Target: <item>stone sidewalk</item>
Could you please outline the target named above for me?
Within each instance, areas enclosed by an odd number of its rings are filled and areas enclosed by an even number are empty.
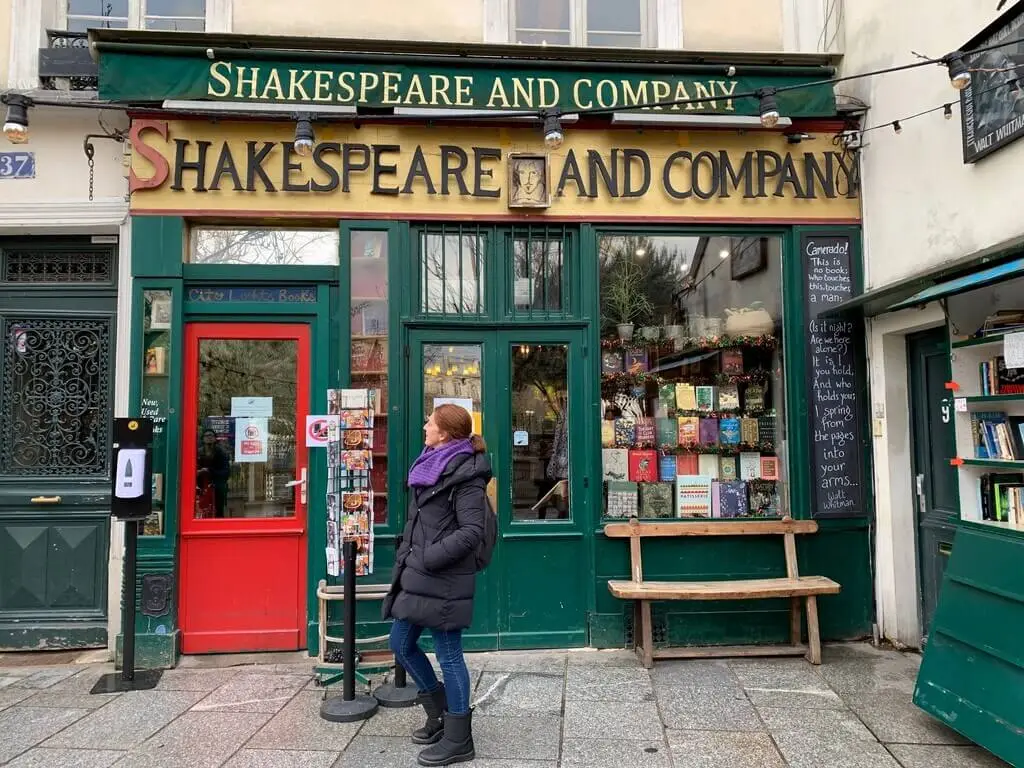
[[[826,646],[823,665],[816,669],[801,659],[660,662],[648,673],[629,652],[585,651],[470,655],[477,705],[474,721],[478,760],[463,765],[481,768],[554,768],[559,765],[601,768],[992,768],[1005,765],[919,711],[910,703],[919,657],[858,644]],[[323,691],[313,685],[310,661],[289,655],[187,658],[152,691],[93,696],[88,691],[110,664],[71,663],[26,667],[26,657],[0,657],[0,764],[16,768],[216,768],[404,768],[415,765],[416,747],[405,736],[422,717],[418,709],[382,710],[369,721],[355,724],[331,724],[318,717]]]

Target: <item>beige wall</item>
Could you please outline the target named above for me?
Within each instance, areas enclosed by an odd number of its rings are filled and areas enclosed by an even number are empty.
[[[0,87],[6,86],[7,82],[8,70],[10,54],[10,31],[12,11],[11,6],[11,0],[0,0]]]
[[[682,5],[683,19],[683,47],[688,50],[767,51],[783,51],[783,0],[685,0]],[[810,4],[814,0],[800,0]]]
[[[303,10],[299,14],[282,13],[282,4],[255,0],[236,0],[233,9],[233,31],[239,33],[358,38],[479,42],[483,41],[483,0],[369,0],[339,3],[335,0],[301,0],[292,6]]]

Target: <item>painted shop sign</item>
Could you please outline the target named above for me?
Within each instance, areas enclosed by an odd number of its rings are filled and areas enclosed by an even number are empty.
[[[263,102],[301,105],[314,112],[317,105],[369,107],[419,107],[465,109],[523,110],[559,109],[569,111],[603,108],[630,110],[655,102],[700,99],[702,103],[653,108],[672,112],[756,115],[758,104],[754,98],[734,99],[733,95],[766,87],[808,82],[818,78],[671,75],[657,72],[569,71],[540,66],[532,71],[512,70],[496,59],[496,68],[444,67],[401,64],[227,60],[104,52],[99,63],[99,98],[115,101],[154,102],[169,99]],[[778,94],[780,108],[785,116],[835,116],[835,105],[831,89],[824,85]]]
[[[290,125],[249,123],[215,124],[136,120],[129,134],[133,157],[130,184],[134,212],[272,211],[278,213],[377,215],[427,214],[491,216],[521,212],[607,217],[712,216],[723,218],[824,218],[854,220],[858,217],[858,170],[853,160],[833,150],[802,151],[781,137],[760,132],[743,135],[710,132],[568,131],[562,148],[546,153],[537,131],[499,128],[468,129],[455,133],[422,127],[323,125],[312,155],[303,158],[294,151]]]

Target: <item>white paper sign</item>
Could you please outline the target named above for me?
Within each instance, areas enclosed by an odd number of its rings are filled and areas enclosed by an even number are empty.
[[[235,428],[235,446],[234,457],[236,462],[243,463],[257,463],[266,462],[268,458],[268,419],[263,417],[244,417],[236,419]]]
[[[146,453],[145,449],[122,449],[118,451],[115,494],[118,498],[127,499],[135,499],[141,497],[144,492],[145,460]]]
[[[473,411],[473,402],[471,398],[457,398],[435,397],[433,403],[433,407],[435,410],[440,406],[446,404],[454,405],[462,408],[472,415]]]
[[[263,417],[268,418],[273,416],[273,397],[231,397],[231,417]]]
[[[1019,332],[1004,336],[1003,351],[1007,368],[1024,368],[1024,332]]]
[[[307,448],[326,448],[333,429],[336,435],[340,422],[340,416],[336,415],[306,415],[305,444]]]
[[[954,403],[956,412],[967,412],[967,402],[966,398],[955,398]]]
[[[513,434],[513,445],[518,447],[523,446],[529,446],[529,433],[525,430],[516,430]]]

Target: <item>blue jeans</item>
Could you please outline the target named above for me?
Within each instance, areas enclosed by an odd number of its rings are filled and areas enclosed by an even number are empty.
[[[448,713],[465,714],[469,712],[470,694],[470,678],[463,654],[461,630],[447,631],[431,630],[436,654],[444,677]],[[436,691],[440,685],[431,663],[417,643],[424,628],[404,620],[394,620],[390,634],[389,645],[396,658],[416,683],[420,692],[426,693]]]

